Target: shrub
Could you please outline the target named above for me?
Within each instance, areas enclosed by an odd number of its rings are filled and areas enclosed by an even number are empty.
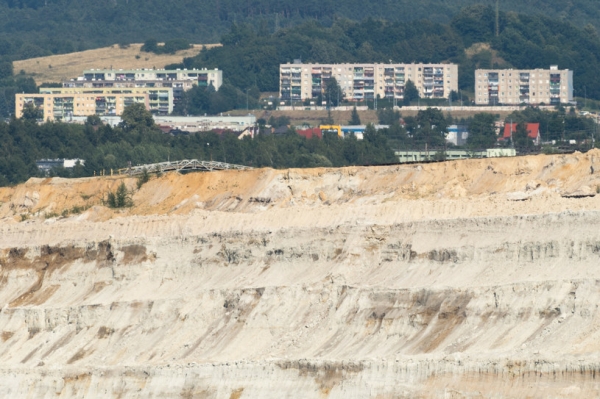
[[[141,189],[142,186],[150,180],[150,175],[147,169],[145,168],[144,168],[141,175],[138,176],[136,185],[138,190]]]
[[[115,192],[109,192],[105,201],[104,202],[108,207],[113,208],[120,208],[129,207],[133,206],[133,202],[131,198],[130,194],[126,187],[124,182],[121,183]]]

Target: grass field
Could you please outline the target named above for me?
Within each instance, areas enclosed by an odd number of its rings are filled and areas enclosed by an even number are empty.
[[[193,45],[190,49],[180,51],[174,54],[163,54],[159,55],[140,51],[142,44],[132,44],[126,48],[121,48],[117,45],[108,47],[80,52],[42,57],[13,62],[15,74],[23,70],[28,75],[33,77],[38,85],[44,82],[59,82],[81,76],[84,69],[99,68],[129,69],[144,68],[162,68],[166,65],[181,62],[184,57],[191,57],[196,55],[201,51],[203,46],[210,47],[220,46],[220,44]]]

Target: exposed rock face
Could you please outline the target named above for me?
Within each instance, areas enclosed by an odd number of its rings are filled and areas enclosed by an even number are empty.
[[[78,215],[45,219],[43,211],[61,212],[99,196],[114,180],[47,181],[33,180],[23,186],[1,192],[0,262],[0,397],[266,398],[294,397],[319,398],[595,397],[600,395],[600,200],[594,196],[566,197],[562,194],[596,186],[596,177],[588,174],[594,153],[585,155],[463,162],[419,166],[330,170],[229,172],[154,179],[134,195],[135,208],[117,214],[97,205]],[[461,184],[448,182],[461,173],[469,174]],[[514,201],[510,195],[522,190],[524,200]]]

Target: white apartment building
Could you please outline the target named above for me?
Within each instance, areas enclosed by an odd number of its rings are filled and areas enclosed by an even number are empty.
[[[285,101],[315,99],[324,94],[327,80],[334,77],[340,85],[346,100],[353,101],[371,100],[375,98],[403,99],[406,81],[410,80],[415,84],[422,98],[448,98],[451,91],[458,91],[458,66],[453,64],[316,64],[288,63],[280,65],[280,98]]]
[[[551,66],[550,69],[535,69],[529,70],[507,69],[479,69],[475,71],[475,103],[479,105],[493,105],[502,104],[511,105],[524,103],[529,104],[545,104],[549,105],[566,104],[573,100],[573,70],[559,70],[557,66]]]
[[[96,81],[187,81],[187,80],[195,82],[199,86],[207,86],[212,85],[217,91],[222,84],[222,71],[217,69],[208,69],[177,69],[173,70],[157,69],[132,69],[128,70],[122,69],[95,69],[85,70],[82,77],[77,80]]]

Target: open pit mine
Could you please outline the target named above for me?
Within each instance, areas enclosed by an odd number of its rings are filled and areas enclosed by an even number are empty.
[[[584,398],[600,395],[600,171],[600,150],[583,154],[530,156],[394,166],[280,170],[262,169],[185,174],[169,173],[152,179],[138,189],[134,177],[101,177],[81,179],[32,179],[18,187],[0,188],[0,398],[218,398]],[[133,207],[109,210],[101,199],[123,182],[131,189]]]

